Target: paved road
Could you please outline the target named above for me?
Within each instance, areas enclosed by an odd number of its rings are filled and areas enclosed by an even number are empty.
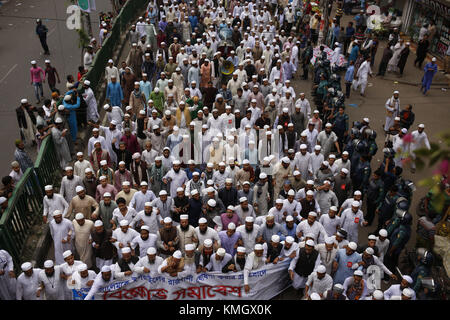
[[[0,143],[3,147],[3,155],[0,159],[0,172],[2,176],[9,173],[15,147],[14,140],[20,137],[16,118],[15,109],[19,106],[21,98],[27,98],[34,106],[36,102],[33,89],[30,83],[29,69],[31,60],[36,60],[39,66],[44,67],[44,59],[50,59],[58,71],[62,82],[56,86],[61,90],[65,88],[66,76],[70,74],[76,76],[81,60],[81,50],[78,46],[78,34],[73,30],[68,30],[65,21],[67,17],[66,10],[69,2],[61,0],[10,0],[2,5],[0,12],[0,94],[2,98],[0,102],[0,118],[2,122],[0,129]],[[42,55],[43,51],[35,31],[35,21],[38,18],[42,19],[44,24],[49,28],[48,43],[51,55],[47,56]],[[98,39],[98,11],[111,11],[111,2],[107,0],[96,0],[97,10],[91,13],[91,19],[94,37]],[[47,84],[44,84],[44,97],[50,98],[50,91]],[[27,149],[33,159],[36,155],[36,148]]]

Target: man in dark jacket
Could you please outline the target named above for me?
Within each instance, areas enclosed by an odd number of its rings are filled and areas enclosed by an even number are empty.
[[[94,255],[96,260],[95,263],[97,270],[94,271],[98,272],[104,265],[108,265],[112,264],[112,260],[115,255],[115,248],[110,241],[112,234],[112,230],[108,230],[104,228],[101,220],[97,220],[94,225],[94,229],[91,233],[92,242]]]
[[[232,205],[234,206],[238,204],[238,197],[237,190],[232,184],[232,179],[226,179],[225,186],[225,187],[219,190],[218,195],[221,200],[222,200],[224,207],[229,207],[227,206]]]

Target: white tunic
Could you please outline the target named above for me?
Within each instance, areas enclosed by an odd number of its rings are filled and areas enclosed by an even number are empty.
[[[83,186],[82,180],[79,176],[73,175],[73,179],[67,179],[67,175],[62,178],[60,190],[60,195],[62,195],[67,202],[68,203],[77,195],[76,191],[76,187],[79,186]]]
[[[85,171],[88,167],[89,168],[92,170],[93,170],[91,163],[87,160],[85,158],[82,162],[78,161],[77,160],[74,164],[74,175],[78,176],[83,180],[85,177]]]
[[[39,288],[40,284],[39,275],[42,270],[38,268],[33,268],[33,272],[30,277],[26,276],[25,273],[20,274],[17,280],[16,300],[42,300],[42,295],[43,297],[42,291],[40,297],[37,297],[36,294]]]
[[[145,255],[140,258],[140,259],[136,264],[134,268],[134,271],[139,274],[145,274],[144,269],[145,268],[149,269],[150,271],[148,275],[153,276],[158,274],[158,269],[164,260],[162,257],[158,256],[155,257],[155,261],[152,263],[149,262],[148,257],[149,256]]]
[[[358,243],[358,225],[363,226],[364,220],[363,212],[360,209],[355,215],[353,212],[351,208],[344,210],[341,215],[341,228],[347,231],[348,237],[347,235],[347,240],[350,242],[354,242]]]
[[[138,212],[134,219],[132,223],[132,227],[136,229],[136,228],[139,224],[137,223],[142,220],[144,224],[150,228],[149,233],[156,235],[160,227],[159,223],[160,219],[161,221],[159,213],[157,214],[151,213],[150,215],[146,215],[144,210]]]
[[[66,218],[62,218],[62,220],[59,224],[54,220],[50,222],[50,232],[54,242],[55,256],[55,264],[58,265],[64,263],[63,252],[67,250],[72,250],[72,240],[68,243],[62,243],[62,239],[67,240],[69,234],[73,239],[74,235],[74,230],[72,222]]]
[[[152,190],[147,190],[145,194],[141,191],[136,192],[133,196],[130,202],[129,206],[133,208],[138,212],[144,210],[144,206],[145,202],[150,202],[157,198],[156,197]]]
[[[0,250],[0,268],[4,273],[0,277],[0,300],[14,300],[15,296],[14,292],[16,291],[16,279],[10,277],[9,272],[14,270],[14,266],[13,261],[11,256],[8,252],[4,250]]]
[[[150,233],[147,239],[146,240],[142,239],[141,235],[137,236],[132,240],[131,244],[131,248],[134,250],[139,244],[139,257],[141,258],[146,256],[148,248],[152,247],[157,248],[156,244],[157,236],[158,235]]]
[[[327,251],[325,243],[321,243],[321,244],[316,245],[315,249],[318,251],[321,259],[321,264],[323,264],[326,268],[326,272],[327,274],[331,274],[333,262],[337,253],[337,249],[333,247],[331,251]]]
[[[202,246],[204,242],[204,240],[209,239],[214,243],[214,241],[218,241],[217,242],[220,247],[221,242],[218,234],[217,231],[212,228],[208,227],[205,233],[206,234],[201,234],[199,227],[196,227],[195,229],[195,233],[197,238],[199,241],[199,246]]]
[[[322,163],[324,160],[324,155],[321,153],[320,153],[317,155],[316,153],[312,153],[311,156],[311,166],[313,173],[317,172],[317,170],[321,167]]]
[[[173,169],[169,170],[163,178],[163,179],[167,179],[170,180],[170,197],[175,198],[177,194],[177,188],[181,187],[189,181],[185,171],[180,169],[178,173],[176,173]]]
[[[319,243],[323,242],[323,238],[326,236],[326,232],[324,228],[320,222],[316,221],[314,221],[313,225],[309,225],[308,220],[302,220],[298,225],[296,230],[296,234],[297,234],[302,231],[302,238],[304,239],[307,234],[310,233],[314,234],[314,239],[315,243]]]
[[[306,180],[313,174],[312,161],[311,155],[308,151],[304,156],[301,152],[296,152],[294,160],[294,164],[298,171],[300,172],[303,179]]]
[[[214,253],[213,255],[212,253],[209,263],[204,267],[208,270],[214,272],[222,272],[222,268],[232,259],[232,257],[229,253],[225,253],[225,255],[222,260],[217,260],[216,257],[216,253]]]
[[[54,272],[52,276],[48,277],[45,272],[45,270],[41,270],[39,274],[39,278],[40,282],[44,284],[44,290],[40,293],[45,295],[45,300],[65,300],[65,296],[64,289],[66,286],[66,282],[60,277],[61,271],[62,273],[61,266],[56,265],[54,268]]]
[[[118,240],[113,243],[113,244],[117,249],[119,259],[123,257],[122,256],[121,250],[123,247],[131,246],[130,245],[134,238],[140,235],[136,230],[128,228],[127,232],[125,233],[119,228],[118,228],[114,230],[112,234],[112,238]],[[122,248],[119,247],[120,242],[123,246]]]
[[[248,277],[251,270],[255,270],[260,268],[264,266],[265,264],[265,259],[262,257],[257,257],[254,252],[254,251],[248,254],[244,268],[244,285],[248,285]]]
[[[325,275],[322,279],[319,279],[316,271],[313,271],[308,277],[306,283],[306,285],[309,287],[308,292],[309,297],[312,293],[317,293],[323,295],[327,290],[331,290],[333,285],[333,280],[331,276],[327,273]]]
[[[57,210],[61,211],[63,216],[65,216],[69,205],[62,195],[55,193],[54,193],[52,198],[50,200],[47,195],[44,197],[43,202],[43,216],[47,216],[48,218],[48,223],[50,223],[53,219],[52,213]]]
[[[260,227],[256,223],[255,225],[254,223],[252,232],[247,232],[245,228],[245,225],[242,225],[236,228],[236,232],[239,232],[243,241],[244,247],[246,248],[246,252],[247,254],[251,253],[254,249],[255,244],[257,235],[258,235]]]
[[[319,221],[323,226],[328,237],[332,236],[336,233],[338,225],[340,227],[341,222],[341,218],[335,214],[334,218],[331,218],[328,213],[324,212],[323,213],[320,218]]]

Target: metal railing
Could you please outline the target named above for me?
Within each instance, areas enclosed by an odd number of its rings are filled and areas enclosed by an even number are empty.
[[[34,167],[34,171],[38,179],[40,186],[40,190],[44,193],[44,187],[49,184],[53,184],[55,177],[58,175],[60,168],[61,170],[56,152],[56,148],[51,135],[44,139],[41,145]]]

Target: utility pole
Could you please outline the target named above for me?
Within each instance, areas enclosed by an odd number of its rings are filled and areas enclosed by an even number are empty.
[[[328,9],[329,1],[331,0],[324,0],[324,21],[323,38],[323,43],[325,43],[326,45],[328,32],[329,26],[329,20]]]
[[[86,21],[88,32],[90,39],[92,39],[93,35],[91,21],[90,17],[90,13],[88,12],[86,12],[84,13],[86,17]]]

